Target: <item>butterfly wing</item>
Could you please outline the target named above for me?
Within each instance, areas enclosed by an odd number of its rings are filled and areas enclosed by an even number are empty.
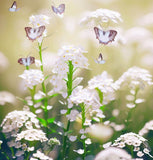
[[[37,28],[27,27],[25,27],[26,36],[30,39],[29,40],[33,41],[39,37],[42,36],[43,33],[45,29],[45,26],[41,26]]]
[[[95,27],[94,26],[94,30],[96,35],[96,39],[99,39],[99,35],[100,37],[99,32],[99,28]]]
[[[58,8],[58,10],[59,14],[60,14],[64,13],[65,9],[65,4],[60,4]]]
[[[35,63],[35,58],[30,56],[31,57],[24,58],[20,58],[18,59],[18,63],[25,66],[28,66],[34,63]]]
[[[57,8],[53,6],[52,7],[53,12],[57,14],[62,14],[65,10],[65,4],[60,4]]]
[[[95,61],[96,63],[100,64],[104,64],[105,63],[105,59],[104,61],[102,54],[100,53],[98,57]]]
[[[32,56],[28,57],[30,60],[30,64],[36,63],[35,62],[35,57],[30,57]]]
[[[10,12],[14,12],[17,11],[17,4],[15,0],[12,5],[9,9]]]
[[[18,63],[22,65],[26,65],[26,58],[19,58],[18,61]]]
[[[58,9],[56,7],[52,6],[52,9],[54,13],[58,14]]]
[[[96,27],[94,27],[94,30],[96,35],[96,39],[98,39],[100,44],[102,44],[106,45],[110,42],[114,41],[115,37],[117,33],[117,31],[113,30],[104,31]]]

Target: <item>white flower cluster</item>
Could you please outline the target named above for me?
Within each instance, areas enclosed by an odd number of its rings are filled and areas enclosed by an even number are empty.
[[[29,159],[32,160],[39,160],[37,159],[44,160],[53,160],[53,159],[47,156],[43,153],[38,150],[37,151],[37,152],[33,154],[31,158]],[[34,158],[33,159],[33,157],[34,157]]]
[[[13,103],[11,104],[15,103],[15,97],[12,93],[5,91],[0,91],[0,105],[5,105],[5,103]]]
[[[49,24],[50,17],[49,17],[45,15],[39,14],[41,15],[33,15],[29,17],[29,22],[30,20],[29,24],[32,24],[34,28],[37,28],[41,26],[46,26],[44,25]],[[37,39],[38,43],[41,44],[42,42],[43,37],[46,37],[47,35],[47,31],[45,28],[45,31],[44,31],[42,36],[38,38]]]
[[[109,74],[105,71],[100,75],[96,76],[89,81],[88,84],[88,88],[90,89],[94,89],[98,88],[103,94],[103,104],[106,104],[111,101],[115,99],[115,90],[117,90],[119,88],[118,85],[113,82],[113,80],[110,75],[107,75]]]
[[[119,24],[117,23],[122,22],[122,19],[120,13],[118,12],[106,9],[97,9],[96,11],[90,12],[86,14],[88,15],[81,20],[81,24],[93,26],[93,27],[96,26],[100,26],[98,25],[103,26],[105,24],[107,24],[107,26],[113,26],[115,24]]]
[[[16,141],[20,141],[20,140],[24,139],[28,141],[39,141],[43,142],[48,140],[45,134],[42,130],[34,129],[27,129],[29,130],[21,131],[21,133],[17,134]]]
[[[34,87],[32,86],[38,85],[38,84],[43,82],[44,78],[44,76],[42,72],[43,71],[41,71],[37,69],[32,69],[28,70],[24,70],[24,73],[21,75],[18,76],[21,77],[24,81],[24,85],[25,89],[29,88],[31,89]]]
[[[59,50],[59,58],[56,63],[53,69],[53,73],[57,73],[59,76],[64,77],[66,76],[64,75],[66,75],[68,71],[68,67],[67,63],[68,61],[72,61],[72,63],[75,69],[76,68],[88,68],[88,59],[82,54],[87,52],[88,51],[84,51],[82,48],[73,46],[74,45],[69,45],[67,46],[63,46],[62,49]]]
[[[128,85],[129,88],[134,89],[134,90],[138,88],[139,89],[143,89],[148,86],[153,85],[152,79],[152,75],[150,74],[148,70],[144,69],[134,66],[135,67],[130,68],[124,73],[123,74],[115,83],[117,83],[115,84],[121,87],[122,85],[125,86],[123,85]]]
[[[50,17],[49,17],[45,15],[33,15],[29,17],[29,21],[31,21],[28,23],[33,25],[33,27],[37,27],[42,26],[50,23],[49,22]]]
[[[94,159],[97,160],[122,160],[120,159],[125,160],[132,160],[131,154],[130,156],[125,150],[113,147],[109,147],[111,148],[108,148],[104,150],[97,154],[96,158]]]
[[[153,120],[152,120],[148,122],[147,122],[143,128],[139,131],[139,135],[143,136],[143,135],[147,134],[150,130],[153,130]]]
[[[85,51],[79,47],[76,47],[72,45],[64,46],[59,51],[59,57],[56,62],[52,71],[57,75],[53,75],[50,81],[51,83],[54,87],[54,92],[60,92],[60,91],[64,92],[66,89],[66,84],[64,80],[62,80],[67,78],[68,66],[68,61],[72,61],[72,63],[74,67],[74,69],[79,68],[88,68],[88,59],[82,54],[87,52]],[[82,78],[78,77],[73,83],[73,84],[77,85],[81,82]]]
[[[40,128],[39,122],[37,118],[36,119],[36,115],[29,111],[16,111],[15,109],[15,111],[8,113],[8,114],[4,119],[1,125],[2,129],[2,132],[6,133],[11,132],[15,130],[18,131],[19,128],[24,127],[27,129],[30,129],[34,127],[39,128]]]
[[[135,147],[134,148],[133,151],[136,152],[137,152],[137,156],[140,157],[141,157],[145,154],[149,155],[150,156],[151,156],[149,152],[150,152],[147,145],[146,144],[147,140],[141,136],[132,132],[131,132],[120,136],[120,137],[115,140],[115,142],[110,146],[122,148],[126,147],[126,145]],[[144,146],[147,148],[142,147]]]

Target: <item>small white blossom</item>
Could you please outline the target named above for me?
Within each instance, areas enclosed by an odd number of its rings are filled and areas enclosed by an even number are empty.
[[[129,145],[134,147],[134,151],[137,152],[137,156],[140,157],[141,157],[145,154],[147,154],[151,157],[150,153],[148,152],[144,153],[146,152],[142,152],[145,150],[141,150],[144,148],[144,144],[148,141],[146,139],[139,135],[131,132],[120,136],[120,137],[115,140],[115,142],[110,146],[122,148],[126,147],[126,145]],[[139,146],[139,150],[138,148]]]
[[[28,141],[42,141],[40,142],[47,141],[48,140],[45,134],[42,130],[34,129],[28,129],[30,130],[21,131],[21,133],[17,134],[16,141],[20,141],[20,140],[24,139]]]
[[[39,122],[37,118],[36,119],[36,115],[29,111],[16,111],[15,109],[15,111],[8,113],[8,114],[4,119],[1,125],[2,129],[2,132],[6,133],[8,132],[12,132],[12,131],[22,127],[23,126],[25,126],[28,130],[29,126],[31,128],[33,127],[40,128]]]
[[[84,154],[84,150],[82,149],[77,149],[79,150],[74,150],[72,151],[76,152],[81,155]]]
[[[49,24],[49,19],[51,18],[45,15],[33,15],[29,17],[29,21],[31,22],[28,22],[34,26],[32,27],[39,27],[44,25]]]
[[[130,68],[124,73],[123,74],[115,83],[119,86],[122,87],[120,86],[124,86],[126,85],[132,89],[135,90],[136,88],[143,89],[148,86],[153,85],[152,79],[152,75],[150,74],[148,70],[137,67],[133,67],[131,68]]]
[[[53,73],[56,73],[63,78],[64,76],[64,79],[67,74],[68,70],[68,66],[66,62],[71,61],[72,61],[72,63],[75,69],[76,68],[88,68],[88,59],[82,54],[87,52],[82,49],[83,48],[72,46],[74,45],[70,45],[66,46],[63,46],[61,50],[60,48],[58,55],[59,53],[59,58],[56,62],[53,69]]]
[[[31,69],[29,70],[25,70],[23,74],[18,76],[21,77],[24,81],[25,89],[29,88],[32,89],[33,87],[34,86],[39,84],[42,83],[44,79],[44,75],[43,75],[42,71],[35,69]]]
[[[68,136],[69,140],[72,142],[76,141],[77,137],[78,136],[74,136],[70,135],[72,136]]]
[[[31,160],[35,160],[33,159],[38,158],[41,160],[53,160],[53,159],[47,156],[43,153],[38,150],[36,150],[38,151],[31,156],[33,157],[29,159]],[[33,158],[34,156],[35,158]]]
[[[35,65],[38,69],[41,65],[42,67],[42,64],[40,60],[35,59]]]
[[[88,139],[85,140],[85,144],[89,145],[89,144],[93,143],[90,141],[92,140],[88,138]]]
[[[73,109],[74,110],[71,110],[70,114],[69,114],[65,117],[69,118],[67,119],[70,120],[71,122],[76,120],[77,116],[79,113],[77,110]]]
[[[93,26],[91,27],[99,26],[99,25],[103,26],[107,24],[107,27],[116,25],[117,24],[120,22],[122,22],[122,19],[120,13],[118,12],[106,9],[98,9],[95,11],[87,13],[87,17],[86,15],[81,21],[81,24],[88,25],[92,26],[91,25]]]
[[[107,104],[110,101],[115,99],[115,90],[117,90],[119,88],[118,85],[114,84],[113,81],[113,80],[109,74],[108,76],[108,74],[105,70],[102,74],[94,77],[88,82],[88,85],[89,89],[94,89],[98,88],[103,94],[103,104]]]

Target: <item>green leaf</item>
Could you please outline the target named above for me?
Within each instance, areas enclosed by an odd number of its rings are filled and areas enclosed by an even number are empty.
[[[97,88],[94,88],[97,90],[100,100],[101,105],[103,102],[103,92],[101,92],[101,90]]]
[[[47,124],[46,120],[38,117],[37,118],[41,124],[45,127],[47,127]]]
[[[47,119],[48,124],[49,123],[53,123],[55,119],[54,116],[53,118]]]
[[[59,95],[60,94],[56,93],[52,95],[48,97],[46,98],[49,99],[50,99]]]
[[[51,75],[52,74],[50,74],[46,76],[44,80],[44,81],[48,79]]]
[[[105,109],[106,105],[104,105],[99,108],[103,111],[105,111]]]

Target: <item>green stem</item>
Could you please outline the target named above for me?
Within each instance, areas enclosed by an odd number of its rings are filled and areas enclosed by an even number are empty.
[[[48,100],[46,98],[43,103],[44,105],[44,117],[46,121],[46,132],[47,138],[49,133],[48,124],[48,120],[47,122],[48,118],[48,112],[47,108],[48,104]],[[39,52],[40,60],[42,65],[41,66],[41,71],[43,72],[44,71],[43,67],[42,52],[42,43],[40,44],[38,43]],[[46,94],[46,89],[44,81],[42,83],[42,89],[45,94]]]
[[[69,71],[67,74],[67,80],[68,78],[67,83],[67,97],[68,99],[71,94],[73,89],[72,87],[73,81],[73,76],[74,70],[73,70],[74,68],[72,62],[73,61],[68,61]],[[69,131],[70,125],[70,120],[68,120],[66,128],[64,131],[63,144],[62,155],[62,159],[66,159],[67,144],[67,132]],[[70,114],[70,113],[72,109],[68,108],[67,115]]]
[[[84,127],[85,119],[85,107],[84,103],[82,103],[80,104],[82,111],[82,129],[86,130],[85,129],[85,125]],[[83,146],[84,152],[82,156],[84,157],[82,157],[83,159],[84,160],[85,160],[86,152],[86,148],[85,139],[83,139]]]
[[[26,66],[26,70],[29,70],[29,66]]]

